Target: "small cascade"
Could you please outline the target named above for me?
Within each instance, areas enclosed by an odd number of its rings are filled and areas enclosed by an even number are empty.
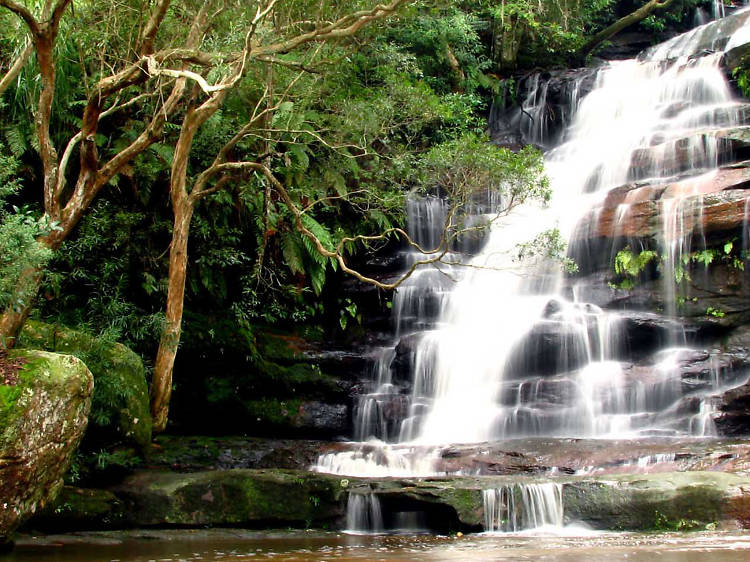
[[[347,502],[346,527],[346,532],[354,534],[378,534],[384,531],[383,515],[378,497],[374,493],[366,494],[350,493]]]
[[[374,353],[375,358],[372,378],[375,382],[373,391],[359,397],[354,411],[355,423],[355,440],[364,442],[373,439],[388,441],[398,430],[400,420],[404,417],[398,412],[401,402],[398,389],[392,382],[390,366],[395,354],[394,348],[382,348]]]
[[[563,512],[562,485],[557,483],[527,484],[516,483],[503,486],[499,488],[483,490],[484,524],[485,532],[516,532],[537,529],[544,527],[563,528]]]
[[[311,466],[312,471],[343,475],[356,475],[368,477],[410,476],[421,477],[437,476],[435,465],[439,457],[439,448],[418,448],[405,446],[389,445],[377,440],[373,440],[369,442],[361,443],[355,450],[320,455],[315,465]]]
[[[723,18],[726,16],[726,12],[724,0],[713,0],[711,8],[713,19],[715,20]]]

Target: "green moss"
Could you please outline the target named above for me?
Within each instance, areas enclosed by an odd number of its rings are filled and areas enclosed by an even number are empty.
[[[23,411],[17,408],[17,402],[32,376],[42,365],[44,359],[38,358],[26,358],[26,354],[20,353],[18,351],[11,353],[11,358],[16,358],[22,355],[26,360],[26,364],[18,371],[18,380],[15,385],[0,385],[0,439],[2,439],[6,430],[10,428],[16,416],[23,414]]]
[[[55,496],[62,485],[62,477],[81,439],[89,412],[93,385],[93,377],[83,362],[75,357],[36,350],[15,350],[10,357],[27,359],[20,371],[17,386],[2,391],[2,425],[0,429],[0,458],[14,459],[13,463],[0,463],[0,501],[7,507],[0,510],[0,532],[11,531]]]
[[[95,338],[86,334],[58,326],[29,320],[24,328],[19,342],[22,347],[72,354],[85,362],[95,379],[95,387],[90,418],[90,425],[87,435],[89,440],[95,442],[97,446],[106,445],[120,441],[134,444],[142,448],[147,447],[151,440],[152,422],[149,407],[148,391],[143,363],[137,355],[121,344]]]
[[[298,399],[282,400],[270,398],[261,400],[243,402],[248,415],[255,420],[259,419],[264,423],[270,423],[278,425],[293,425],[298,416],[302,401]]]

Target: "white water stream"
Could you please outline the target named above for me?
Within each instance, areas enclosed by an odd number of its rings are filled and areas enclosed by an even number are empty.
[[[605,311],[563,291],[564,277],[550,264],[516,261],[517,245],[555,227],[569,240],[571,256],[585,262],[589,250],[584,242],[602,227],[602,203],[615,187],[631,186],[618,206],[608,235],[612,238],[625,231],[635,205],[655,190],[661,193],[662,228],[658,238],[666,303],[676,303],[675,270],[698,241],[702,194],[710,192],[719,165],[731,157],[721,131],[741,124],[743,106],[733,97],[720,63],[723,48],[747,42],[750,24],[720,39],[715,28],[731,18],[698,28],[645,52],[639,59],[611,63],[598,70],[594,90],[583,96],[580,82],[570,91],[569,125],[560,144],[545,155],[546,168],[554,191],[549,206],[528,205],[494,223],[483,250],[464,266],[443,266],[421,269],[400,289],[393,303],[397,335],[411,347],[407,350],[382,349],[373,379],[373,393],[360,399],[354,437],[365,444],[362,449],[320,457],[316,471],[369,476],[432,474],[435,446],[530,436],[603,437],[714,435],[712,396],[739,381],[725,379],[718,365],[698,390],[684,390],[679,365],[691,351],[677,322],[667,330],[661,349],[644,369],[621,361],[628,345],[626,336],[627,314]],[[411,200],[408,217],[412,234],[427,247],[438,239],[446,211],[440,199]],[[524,107],[527,115],[540,119],[525,132],[543,145],[547,133],[543,121],[546,86],[537,80]],[[392,366],[398,353],[411,361],[409,381],[395,380]],[[674,316],[675,309],[667,306],[666,317]]]

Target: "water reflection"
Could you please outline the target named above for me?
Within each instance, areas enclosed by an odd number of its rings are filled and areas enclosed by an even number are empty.
[[[181,530],[177,531],[147,531],[96,533],[54,536],[36,539],[27,537],[20,540],[16,551],[4,559],[8,562],[49,561],[116,561],[121,562],[267,560],[301,561],[338,560],[529,560],[589,562],[607,560],[650,561],[657,555],[662,562],[725,562],[750,559],[750,534],[739,532],[716,532],[643,534],[631,533],[585,533],[580,535],[551,536],[545,533],[531,534],[445,536],[411,535],[352,536],[340,533],[308,532],[255,532],[239,530]]]

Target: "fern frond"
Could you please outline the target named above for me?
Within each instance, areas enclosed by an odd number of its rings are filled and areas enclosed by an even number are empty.
[[[282,253],[285,261],[291,272],[295,274],[305,272],[302,248],[299,243],[299,235],[295,232],[283,232],[281,242]]]

